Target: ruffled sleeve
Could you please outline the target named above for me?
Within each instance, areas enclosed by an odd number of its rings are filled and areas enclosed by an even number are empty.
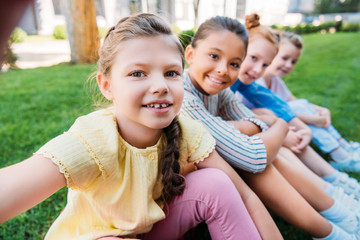
[[[113,164],[117,162],[118,154],[118,134],[116,120],[110,109],[104,109],[79,118],[75,122],[71,128],[66,132],[50,141],[38,150],[35,154],[41,154],[51,159],[55,164],[59,166],[59,170],[63,173],[67,181],[67,186],[72,189],[85,190],[97,179],[106,179],[114,168]]]
[[[182,134],[182,138],[180,150],[181,152],[179,161],[181,166],[188,162],[197,163],[205,159],[215,150],[216,142],[215,140],[202,124],[198,121],[192,119],[181,114],[180,114],[179,118],[179,122],[181,127]]]

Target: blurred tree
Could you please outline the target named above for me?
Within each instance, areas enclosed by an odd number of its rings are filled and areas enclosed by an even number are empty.
[[[331,13],[350,12],[359,12],[360,10],[360,1],[358,0],[315,0],[315,12],[318,13]]]
[[[193,0],[194,10],[194,17],[195,15],[194,22],[194,27],[197,27],[198,25],[198,12],[199,8],[200,0]]]
[[[70,45],[71,53],[71,62],[76,63],[96,63],[98,59],[98,50],[100,45],[100,41],[96,19],[96,10],[94,0],[65,0],[61,1],[62,7],[62,11],[66,18],[67,32]]]

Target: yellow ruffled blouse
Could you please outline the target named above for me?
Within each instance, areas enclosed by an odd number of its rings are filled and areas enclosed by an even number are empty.
[[[164,219],[163,204],[159,199],[162,192],[161,174],[159,170],[160,162],[159,156],[166,145],[166,136],[162,136],[156,145],[143,149],[136,148],[127,143],[118,133],[117,123],[112,108],[106,108],[78,118],[68,131],[50,141],[38,150],[35,154],[41,154],[51,159],[65,176],[69,190],[67,204],[64,210],[52,225],[44,239],[94,239],[105,236],[132,236],[150,231],[155,222]],[[197,163],[205,159],[215,148],[215,140],[198,121],[179,115],[179,121],[182,132],[179,163],[182,168],[189,162]]]

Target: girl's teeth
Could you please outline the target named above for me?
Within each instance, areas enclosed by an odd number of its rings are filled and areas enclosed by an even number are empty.
[[[149,104],[148,107],[153,108],[163,108],[168,107],[168,104],[162,103],[164,104]]]
[[[217,83],[221,84],[222,82],[210,77],[210,80]]]

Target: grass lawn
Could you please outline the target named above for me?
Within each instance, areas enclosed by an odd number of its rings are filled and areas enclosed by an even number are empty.
[[[83,83],[95,69],[94,65],[79,65],[61,64],[56,66],[26,70],[13,70],[9,72],[0,74],[0,100],[1,104],[0,113],[0,167],[4,167],[27,158],[47,141],[67,130],[78,116],[90,112],[93,108],[91,99],[88,94],[88,89]],[[313,103],[325,106],[332,110],[333,124],[347,139],[360,141],[360,117],[358,113],[360,104],[359,84],[360,66],[359,46],[360,33],[339,33],[330,35],[313,34],[304,36],[305,48],[302,56],[293,73],[285,79],[295,96],[302,98],[307,98]],[[39,205],[11,220],[0,225],[0,239],[42,239],[50,225],[65,205],[66,189],[64,188]],[[289,225],[280,219],[274,216],[278,225],[282,232],[285,239],[293,240],[298,239],[312,239],[307,234]],[[355,178],[360,179],[360,174],[352,174]],[[197,235],[196,239],[203,238]]]

